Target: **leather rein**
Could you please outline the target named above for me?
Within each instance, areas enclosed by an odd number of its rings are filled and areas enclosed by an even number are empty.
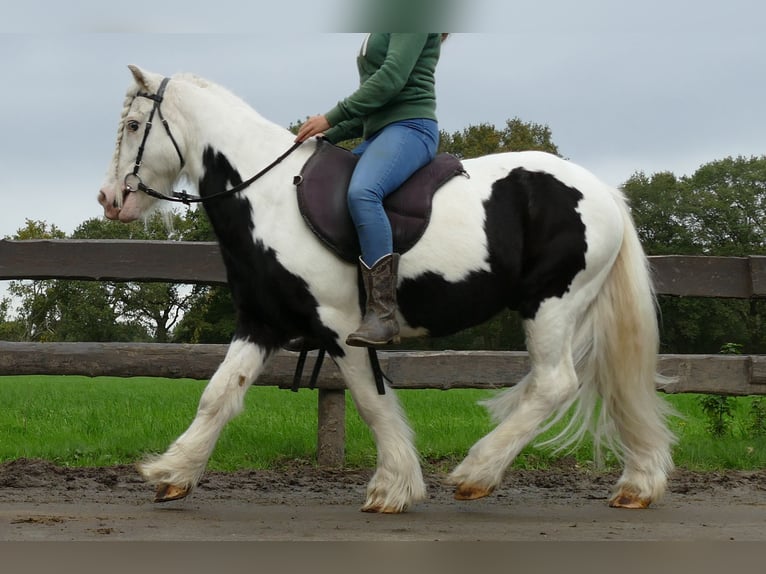
[[[144,184],[139,174],[146,143],[153,124],[153,120],[156,112],[179,157],[181,170],[184,166],[185,161],[180,149],[167,121],[164,117],[160,106],[163,100],[165,90],[170,78],[164,77],[155,95],[139,91],[136,97],[143,97],[153,101],[153,106],[146,124],[142,140],[138,150],[132,173],[127,174],[124,179],[125,192],[130,193],[140,191],[154,198],[167,201],[182,203],[186,205],[233,195],[245,189],[280,163],[296,149],[300,146],[302,142],[296,142],[285,152],[263,169],[250,178],[229,189],[204,197],[191,194],[184,190],[180,191],[172,191],[170,195],[166,195]]]

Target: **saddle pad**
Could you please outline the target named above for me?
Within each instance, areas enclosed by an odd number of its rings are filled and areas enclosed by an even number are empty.
[[[295,178],[299,208],[306,223],[322,242],[344,260],[356,263],[360,254],[360,248],[357,234],[348,210],[346,198],[349,182],[358,158],[349,151],[319,139],[316,151],[303,167],[300,175]],[[424,233],[430,218],[433,195],[437,189],[454,176],[465,172],[460,161],[454,155],[443,153],[437,155],[434,160],[415,173],[397,190],[384,199],[384,207],[392,227],[394,251],[401,254],[411,249]]]

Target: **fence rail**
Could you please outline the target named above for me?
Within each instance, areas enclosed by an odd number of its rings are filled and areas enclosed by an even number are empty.
[[[185,242],[114,240],[60,240],[16,241],[0,240],[0,279],[68,279],[130,281],[163,281],[184,283],[225,284],[226,277],[217,244],[210,242]],[[136,376],[208,379],[225,355],[226,345],[99,343],[28,343],[0,342],[0,375],[44,374],[129,377]],[[528,355],[522,352],[443,351],[435,352],[380,352],[380,362],[396,389],[504,388],[515,384],[528,370]],[[766,256],[718,257],[672,255],[649,257],[658,294],[668,295],[752,299],[766,297]],[[675,380],[659,389],[667,393],[687,392],[738,395],[766,395],[766,356],[694,355],[661,355],[659,372]],[[318,462],[324,465],[336,465],[343,461],[345,404],[344,385],[336,366],[327,361],[318,380]],[[280,352],[255,384],[291,388],[296,357],[294,353]],[[314,357],[310,356],[304,372],[310,373]]]
[[[223,359],[228,345],[133,343],[37,343],[0,341],[0,375],[80,375],[89,376],[186,378],[204,380],[209,378]],[[390,379],[395,389],[498,389],[512,386],[530,369],[527,352],[501,351],[449,351],[382,351],[378,353],[381,367]],[[688,393],[743,395],[766,394],[766,356],[748,355],[667,354],[660,356],[659,373],[675,379],[657,389],[669,394]],[[292,386],[297,353],[280,351],[256,381],[256,386],[274,386],[287,389]],[[317,388],[327,390],[343,390],[345,386],[337,367],[329,360],[323,366],[317,381]],[[310,353],[304,369],[306,386],[315,360],[315,353]]]
[[[0,279],[44,279],[55,278],[68,279],[132,281],[164,281],[186,283],[222,284],[226,282],[226,275],[217,243],[211,242],[189,242],[110,240],[44,240],[18,241],[0,240]],[[766,298],[766,256],[733,257],[690,256],[669,255],[649,257],[658,294],[689,296],[733,298]]]

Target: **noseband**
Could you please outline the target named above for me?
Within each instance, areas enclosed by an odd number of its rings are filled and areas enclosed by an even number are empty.
[[[164,77],[156,93],[152,94],[139,92],[136,97],[143,97],[153,101],[153,106],[146,124],[142,140],[138,150],[132,173],[126,175],[124,179],[124,188],[127,193],[140,191],[154,198],[167,201],[183,203],[187,205],[213,199],[232,195],[246,188],[273,168],[300,146],[302,142],[297,142],[268,166],[247,180],[230,189],[204,197],[200,197],[189,193],[184,190],[179,192],[172,191],[170,196],[161,193],[145,185],[139,175],[146,143],[153,124],[154,115],[157,114],[179,157],[181,170],[185,165],[185,161],[178,144],[171,131],[169,124],[162,114],[161,105],[166,87],[171,78]]]

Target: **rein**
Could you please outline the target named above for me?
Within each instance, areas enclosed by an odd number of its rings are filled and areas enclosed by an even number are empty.
[[[205,197],[190,194],[184,190],[178,192],[173,190],[170,196],[163,194],[144,184],[138,173],[141,166],[145,145],[152,127],[152,121],[156,112],[160,119],[178,155],[182,169],[186,163],[176,140],[173,136],[169,125],[163,116],[160,106],[163,100],[165,90],[170,78],[164,77],[156,94],[138,93],[137,97],[151,99],[154,103],[147,121],[141,144],[140,144],[132,173],[125,176],[124,181],[125,192],[129,193],[140,191],[154,198],[188,205],[205,201],[233,195],[245,189],[280,163],[300,146],[302,142],[296,142],[286,151],[270,164],[250,178],[231,188]]]

